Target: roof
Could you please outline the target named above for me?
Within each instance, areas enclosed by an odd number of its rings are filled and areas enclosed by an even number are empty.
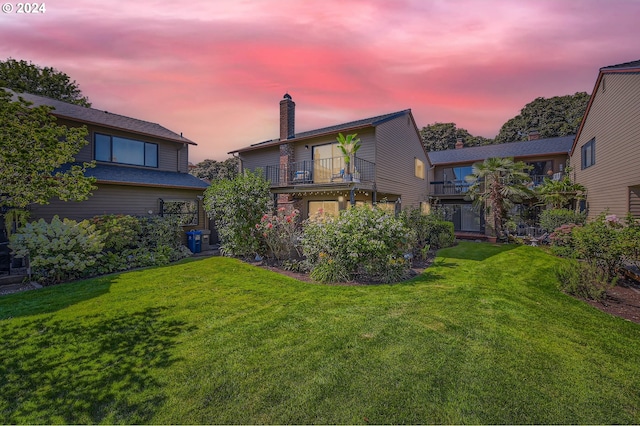
[[[20,97],[36,106],[46,105],[55,108],[52,112],[54,116],[88,124],[93,124],[126,131],[171,141],[196,145],[194,142],[175,133],[158,124],[116,114],[105,111],[73,104],[41,96],[25,93],[18,93],[8,90],[12,94],[14,99]]]
[[[495,157],[505,158],[510,157],[516,158],[558,154],[568,154],[571,149],[575,135],[568,136],[498,144],[428,152],[428,156],[432,165],[437,165],[457,163],[468,163],[482,161],[488,158]]]
[[[120,166],[114,165],[98,164],[93,168],[88,168],[84,174],[88,177],[95,177],[98,183],[118,184],[140,186],[166,187],[204,190],[210,185],[196,177],[186,173],[163,171],[152,169]],[[68,164],[60,168],[60,170],[68,170],[72,164]]]
[[[294,138],[285,140],[275,139],[270,140],[254,144],[244,148],[229,152],[229,154],[254,150],[270,146],[276,146],[288,142],[301,140],[319,136],[334,134],[345,131],[377,126],[395,118],[411,113],[411,109],[408,109],[390,113],[353,121],[331,126],[303,132],[297,133]]]
[[[635,69],[640,68],[640,60],[635,60],[637,61],[633,61],[615,65],[608,66],[601,68],[601,71],[614,70],[618,70]]]
[[[584,124],[589,113],[597,92],[599,86],[604,74],[623,73],[636,73],[640,72],[640,60],[636,60],[634,61],[613,65],[600,68],[599,73],[585,112],[581,121],[581,123],[576,135],[574,143],[571,150],[572,155],[574,151],[578,140],[581,134]]]

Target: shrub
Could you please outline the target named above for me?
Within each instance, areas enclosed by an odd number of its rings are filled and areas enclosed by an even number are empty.
[[[584,226],[574,228],[572,232],[573,244],[576,256],[597,268],[607,277],[612,278],[616,275],[618,268],[622,265],[624,260],[623,227],[622,223],[613,215],[606,215],[603,213],[597,217],[594,221],[590,222]]]
[[[409,272],[410,262],[405,256],[415,245],[415,233],[405,225],[403,221],[380,209],[363,206],[341,211],[338,218],[329,217],[320,221],[305,221],[302,239],[302,249],[311,270],[311,278],[324,282],[351,280],[357,278],[374,281],[390,282],[402,279]]]
[[[454,226],[452,222],[446,221],[435,215],[423,215],[419,209],[406,209],[400,216],[407,227],[413,230],[416,234],[416,244],[413,250],[413,255],[418,255],[423,248],[428,246],[432,249],[438,249],[448,247],[453,245],[455,240],[454,230]]]
[[[232,180],[219,180],[213,181],[210,187],[205,192],[205,209],[215,222],[221,242],[221,250],[225,255],[248,256],[258,252],[260,242],[256,235],[255,223],[259,223],[265,211],[269,211],[271,205],[270,184],[262,176],[262,171],[257,169],[255,173],[246,172],[237,176]]]
[[[87,268],[95,264],[99,258],[104,247],[105,235],[98,231],[95,226],[86,220],[79,222],[67,219],[60,220],[56,215],[49,224],[43,219],[26,225],[10,237],[10,246],[17,257],[29,256],[31,269],[34,279],[43,284],[47,285],[78,278],[85,276]]]
[[[275,215],[264,214],[259,223],[255,225],[259,235],[261,236],[268,250],[267,255],[271,255],[281,261],[290,257],[295,251],[299,256],[298,249],[300,231],[298,223],[299,211],[294,209],[291,214],[286,214],[286,209],[282,207],[278,209]]]
[[[540,227],[548,232],[552,232],[563,225],[573,224],[580,225],[584,225],[586,221],[586,214],[567,209],[547,209],[540,213],[539,220]]]
[[[605,272],[600,268],[593,264],[574,260],[566,263],[560,266],[556,269],[556,276],[560,283],[560,289],[565,292],[579,297],[601,301],[605,299],[607,290],[616,284],[617,278],[611,280]]]
[[[104,251],[119,253],[126,249],[132,249],[140,246],[141,223],[140,219],[132,216],[124,215],[104,215],[100,216],[96,216],[90,220],[97,227],[95,228],[105,234]]]
[[[563,225],[555,229],[555,231],[550,234],[551,248],[551,252],[557,256],[568,257],[575,257],[575,250],[572,232],[574,228],[578,227],[578,225],[572,223]]]

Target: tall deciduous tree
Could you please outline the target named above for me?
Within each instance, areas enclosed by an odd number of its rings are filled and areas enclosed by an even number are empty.
[[[527,140],[530,131],[537,130],[541,138],[547,138],[564,136],[576,133],[586,109],[590,96],[584,92],[578,92],[573,95],[559,96],[548,98],[539,97],[526,105],[517,116],[509,120],[503,125],[495,139],[495,143],[501,143]]]
[[[210,181],[224,179],[229,180],[233,179],[238,175],[239,165],[238,159],[234,157],[231,157],[223,161],[219,161],[207,159],[195,165],[189,172],[191,174],[201,179],[206,179]]]
[[[514,162],[512,158],[488,158],[482,163],[478,163],[473,166],[472,174],[465,178],[471,185],[468,190],[467,195],[478,208],[484,208],[487,215],[493,218],[492,226],[496,236],[502,235],[504,223],[508,217],[508,212],[515,204],[532,197],[532,192],[526,187],[531,179],[526,171],[528,167],[522,162]]]
[[[18,92],[25,92],[48,97],[66,102],[88,107],[92,106],[87,97],[83,96],[76,82],[71,80],[68,75],[51,67],[41,67],[30,62],[10,58],[5,61],[0,61],[0,87],[8,88]]]
[[[70,128],[56,124],[56,118],[50,113],[51,108],[46,106],[32,107],[30,103],[19,98],[18,101],[12,101],[10,93],[0,89],[0,206],[23,208],[33,203],[47,204],[51,198],[56,197],[62,200],[73,200],[80,201],[88,198],[95,180],[84,176],[85,168],[94,166],[88,163],[65,166],[65,170],[60,170],[61,166],[74,161],[74,157],[87,142],[86,137],[88,133],[86,127]]]
[[[473,136],[465,129],[461,128],[457,128],[455,123],[436,123],[427,125],[420,130],[421,139],[424,146],[427,151],[437,151],[449,149],[453,149],[458,139],[462,139],[465,147],[472,146],[486,145],[492,143],[492,140],[479,136]]]

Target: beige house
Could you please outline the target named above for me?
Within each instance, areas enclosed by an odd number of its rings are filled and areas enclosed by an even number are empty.
[[[55,108],[51,112],[57,119],[57,123],[70,127],[87,126],[89,143],[74,157],[77,162],[96,161],[96,167],[87,170],[85,175],[95,177],[97,188],[89,199],[82,202],[51,200],[50,204],[30,206],[31,218],[35,220],[42,218],[48,221],[55,215],[81,221],[102,214],[125,214],[137,216],[180,215],[185,231],[195,229],[207,231],[209,223],[202,205],[203,191],[210,185],[188,173],[188,149],[196,143],[157,124],[92,108],[88,108],[36,95],[23,93],[14,94],[14,98],[21,97],[36,106],[45,105]]]
[[[640,60],[632,62],[605,67],[600,69],[589,103],[571,151],[571,162],[575,175],[575,180],[587,188],[586,208],[590,219],[605,211],[623,218],[629,212],[640,218]]]
[[[230,152],[239,158],[243,171],[261,169],[270,182],[276,203],[280,206],[300,209],[303,219],[320,211],[334,214],[353,205],[375,203],[382,207],[395,210],[410,207],[428,206],[428,159],[410,109],[300,133],[295,133],[295,104],[287,93],[280,104],[280,138],[259,143]],[[346,135],[356,133],[361,141],[361,147],[347,165],[338,147],[337,137],[339,133]]]

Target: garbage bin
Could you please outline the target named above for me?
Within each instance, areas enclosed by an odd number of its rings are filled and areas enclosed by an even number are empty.
[[[200,253],[202,248],[202,231],[197,230],[194,230],[186,232],[187,236],[187,245],[190,250],[194,253]]]

